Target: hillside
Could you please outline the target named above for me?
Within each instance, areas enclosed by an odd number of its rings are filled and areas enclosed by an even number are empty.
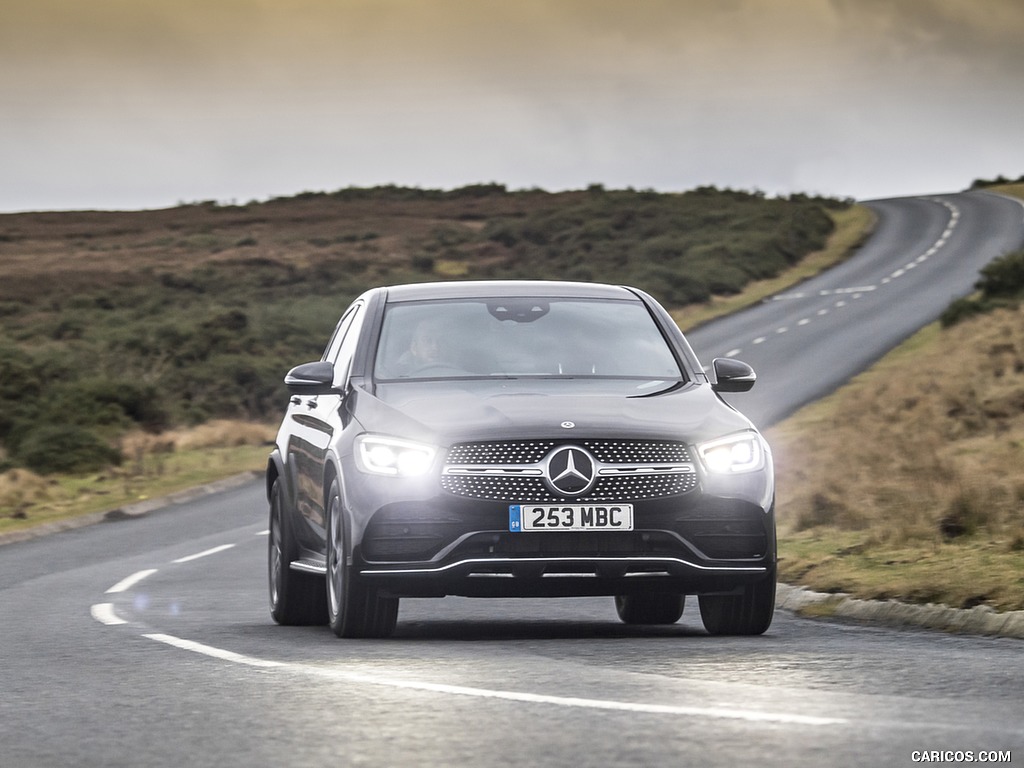
[[[446,192],[392,187],[342,190],[237,206],[202,203],[155,211],[34,213],[0,215],[0,468],[26,467],[41,472],[92,472],[124,458],[117,441],[129,430],[161,431],[220,418],[275,421],[285,398],[281,376],[293,364],[317,358],[343,306],[368,286],[410,281],[510,277],[592,280],[639,285],[674,307],[709,301],[712,296],[737,294],[752,281],[774,277],[824,246],[847,202],[801,197],[774,199],[758,194],[704,188],[683,194],[606,190],[597,186],[576,192],[508,191],[497,185],[479,185]]]
[[[490,187],[444,193],[409,190],[352,190],[238,207],[203,204],[151,212],[0,215],[0,435],[31,446],[24,420],[34,413],[44,422],[58,407],[93,411],[77,427],[118,451],[121,469],[46,478],[16,467],[20,458],[0,453],[0,532],[115,506],[261,465],[279,410],[277,384],[288,365],[319,353],[320,346],[343,303],[369,283],[533,273],[522,264],[557,278],[617,211],[634,223],[602,241],[598,250],[619,254],[618,271],[595,267],[616,259],[581,259],[574,276],[622,280],[660,262],[630,259],[638,246],[682,236],[736,242],[751,234],[749,221],[819,221],[822,212],[839,225],[830,237],[830,258],[841,258],[868,225],[859,210],[834,201],[766,201],[755,195],[705,190],[678,197],[598,190],[552,195],[543,192],[511,193]],[[785,582],[865,597],[1024,610],[1024,401],[1024,291],[1013,287],[1023,275],[1024,253],[994,263],[974,296],[951,307],[945,322],[927,328],[847,386],[769,431],[778,469],[781,574]],[[763,292],[780,289],[770,280],[758,280],[739,294],[716,296],[673,313],[688,324]],[[789,282],[825,264],[819,255],[799,259],[777,279]],[[756,236],[817,243],[783,226]],[[639,284],[665,300],[669,282],[653,279]],[[995,189],[1024,199],[1024,183]],[[716,205],[732,212],[722,221],[713,216]],[[219,420],[214,416],[241,416],[254,423]],[[708,217],[706,228],[691,224],[699,214]],[[686,253],[668,264],[682,270]]]
[[[780,520],[780,578],[822,591],[850,593],[858,597],[941,603],[958,607],[985,605],[1001,610],[1024,610],[1024,381],[1024,251],[1000,258],[984,269],[977,295],[955,303],[940,322],[928,327],[835,394],[808,407],[767,433],[777,456]],[[1024,198],[1024,184],[996,189]]]

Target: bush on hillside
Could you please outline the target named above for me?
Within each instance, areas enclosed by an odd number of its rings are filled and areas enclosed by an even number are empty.
[[[1024,292],[1024,250],[1002,256],[981,269],[982,278],[975,284],[985,296],[990,298],[1007,297],[1020,297]]]
[[[152,431],[218,418],[277,422],[288,399],[282,376],[295,364],[318,358],[339,316],[354,297],[372,285],[442,279],[536,278],[589,280],[636,285],[674,308],[741,291],[748,282],[772,276],[824,245],[834,225],[828,211],[850,202],[795,196],[788,199],[709,187],[682,194],[606,189],[598,185],[576,192],[509,191],[500,184],[478,184],[446,192],[393,186],[301,195],[238,207],[205,203],[156,212],[52,214],[43,226],[33,217],[13,215],[2,222],[12,237],[23,228],[49,258],[38,270],[7,274],[0,239],[0,447],[12,462],[38,461],[44,447],[32,435],[44,424],[72,425],[82,444],[136,429]]]
[[[1018,183],[1024,183],[1024,173],[1016,180],[1000,175],[993,179],[977,179],[972,182],[970,189],[982,189],[987,187],[1004,185]]]
[[[998,308],[1017,306],[1024,297],[1024,250],[1005,255],[991,262],[981,270],[981,276],[974,286],[981,292],[978,296],[958,299],[951,304],[940,318],[943,327],[950,327],[970,317],[986,313]]]
[[[120,452],[87,429],[73,425],[42,424],[31,429],[21,440],[13,457],[19,464],[40,474],[83,474],[100,470],[112,465],[120,465],[122,458]]]

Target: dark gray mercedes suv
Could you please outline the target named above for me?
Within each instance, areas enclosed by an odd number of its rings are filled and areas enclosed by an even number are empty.
[[[773,617],[776,577],[773,467],[769,447],[750,421],[723,400],[720,393],[746,391],[756,381],[751,367],[732,359],[716,359],[707,374],[668,313],[648,295],[633,288],[583,283],[530,281],[486,281],[390,286],[367,291],[345,311],[320,361],[297,366],[285,378],[291,397],[266,473],[270,510],[269,581],[271,616],[281,624],[328,623],[339,637],[386,637],[396,626],[400,597],[613,596],[619,617],[630,624],[670,624],[680,619],[686,595],[697,595],[704,627],[712,634],[761,634]]]

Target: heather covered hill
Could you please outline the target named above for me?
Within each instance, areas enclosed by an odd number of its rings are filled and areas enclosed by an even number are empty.
[[[823,247],[834,226],[833,216],[850,202],[797,196],[771,199],[761,194],[704,188],[678,195],[595,187],[573,192],[509,191],[499,185],[477,185],[448,191],[393,187],[357,188],[237,205],[201,203],[154,211],[31,213],[0,215],[0,466],[27,466],[43,472],[87,469],[118,459],[106,446],[124,431],[141,427],[152,431],[224,417],[273,421],[284,399],[281,377],[292,364],[316,358],[344,305],[368,286],[409,281],[515,277],[604,281],[638,285],[675,308],[738,292],[752,281],[772,277]],[[59,429],[66,449],[58,458],[46,449]]]

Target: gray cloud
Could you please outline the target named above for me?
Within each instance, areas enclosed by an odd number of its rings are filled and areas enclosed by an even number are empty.
[[[2,0],[4,23],[0,28],[0,98],[5,127],[0,137],[0,209],[155,206],[196,199],[242,200],[315,189],[388,183],[446,187],[483,181],[561,189],[589,184],[684,189],[700,184],[868,197],[956,189],[978,176],[1024,173],[1021,142],[1024,8],[1014,0],[886,0],[520,0],[514,3],[479,0],[216,0],[92,0]]]

